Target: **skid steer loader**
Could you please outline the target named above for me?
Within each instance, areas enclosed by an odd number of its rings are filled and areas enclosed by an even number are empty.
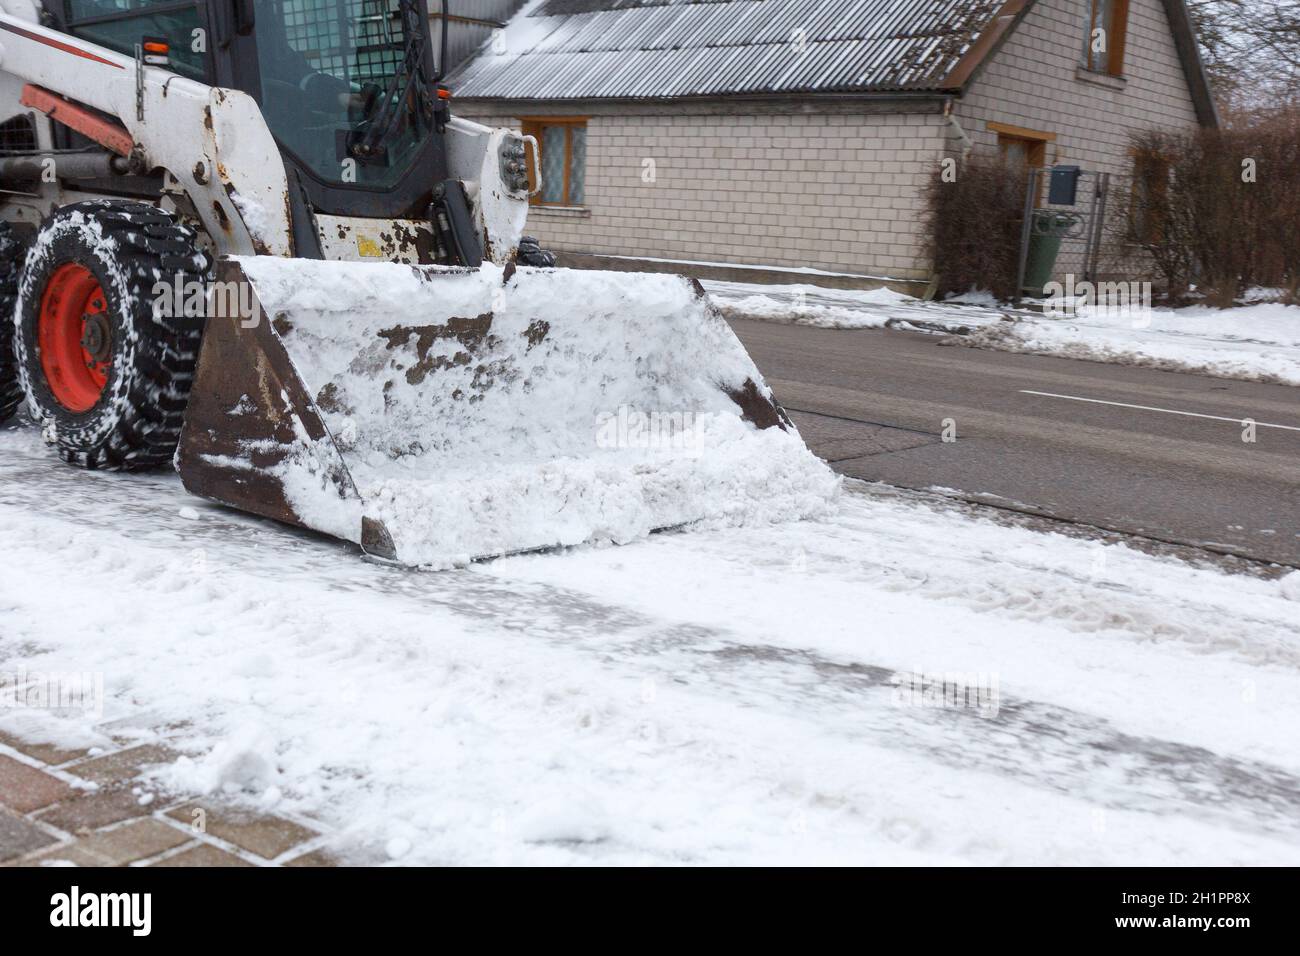
[[[737,340],[694,285],[678,277],[559,271],[533,241],[520,241],[539,163],[534,139],[455,118],[437,70],[445,60],[447,4],[442,8],[442,55],[435,58],[424,0],[2,0],[0,37],[0,420],[13,416],[22,401],[64,460],[83,467],[129,471],[173,463],[191,493],[357,543],[371,556],[440,567],[481,557],[600,539],[618,541],[702,519],[783,518],[811,512],[830,494],[828,472],[809,454]]]

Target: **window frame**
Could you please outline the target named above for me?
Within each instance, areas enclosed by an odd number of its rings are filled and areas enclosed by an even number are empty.
[[[1008,148],[1014,144],[1022,144],[1026,146],[1025,153],[1027,166],[1033,168],[1046,168],[1046,149],[1048,141],[1040,138],[1019,136],[1000,132],[998,136],[998,146],[1001,153],[1005,158],[1008,154]]]
[[[1092,51],[1093,32],[1097,29],[1104,7],[1108,0],[1088,0],[1088,24],[1085,40],[1083,66],[1089,72],[1120,78],[1124,77],[1124,66],[1130,10],[1130,0],[1109,0],[1110,22],[1101,26],[1105,32],[1106,46],[1103,63],[1098,62],[1098,55]]]
[[[534,136],[537,142],[537,159],[540,160],[544,141],[543,128],[548,126],[565,128],[564,178],[561,201],[555,202],[544,201],[540,183],[540,175],[532,150],[527,151],[527,168],[531,192],[536,189],[536,194],[530,197],[530,205],[545,208],[585,208],[586,194],[584,185],[584,198],[576,203],[571,199],[571,177],[573,166],[573,132],[575,128],[589,129],[589,116],[532,116],[521,118],[521,131],[526,135]],[[587,159],[585,149],[582,158],[585,172]]]
[[[988,129],[997,135],[997,141],[1000,152],[1005,155],[1007,146],[1014,142],[1027,143],[1026,155],[1028,165],[1043,168],[1047,166],[1047,145],[1056,141],[1057,137],[1056,133],[1025,128],[999,122],[990,121],[986,124]]]

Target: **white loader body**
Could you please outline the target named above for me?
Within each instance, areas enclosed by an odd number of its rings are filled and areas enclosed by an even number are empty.
[[[165,206],[184,195],[218,255],[293,255],[287,179],[279,148],[254,98],[237,90],[207,86],[92,43],[41,26],[33,0],[4,0],[0,21],[0,122],[31,110],[22,103],[24,89],[34,85],[113,116],[128,131],[137,152],[132,162],[139,169],[165,169],[169,182]],[[502,179],[500,154],[507,142],[522,139],[513,130],[492,128],[454,117],[445,130],[450,174],[464,184],[487,258],[502,266],[512,257],[527,218],[527,193],[511,190]],[[322,217],[316,229],[330,259],[417,262],[415,235],[430,228],[426,222],[360,217]],[[7,220],[37,224],[71,198],[58,180],[42,184],[37,196],[8,196]],[[49,117],[37,116],[38,142],[47,149],[52,141]],[[413,237],[404,245],[389,237],[405,233]],[[51,172],[57,177],[58,156]]]

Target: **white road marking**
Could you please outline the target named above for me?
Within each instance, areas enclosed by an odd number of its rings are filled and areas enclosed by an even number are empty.
[[[1019,390],[1021,393],[1112,406],[1221,421],[1243,425],[1248,421],[1259,427],[1280,429],[1300,432],[1300,427],[1260,422],[1253,419],[1227,417],[1133,404],[1030,390]]]

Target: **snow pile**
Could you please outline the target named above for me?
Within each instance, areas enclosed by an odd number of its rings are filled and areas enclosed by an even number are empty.
[[[837,329],[864,329],[881,328],[920,329],[964,334],[973,329],[995,324],[1003,320],[1004,312],[990,308],[939,308],[910,296],[883,287],[869,290],[833,289],[804,284],[784,285],[766,285],[706,279],[702,284],[722,314],[729,319],[745,319]],[[987,306],[995,303],[981,301],[971,305]]]
[[[968,342],[974,345],[1106,362],[1196,372],[1215,376],[1300,386],[1300,307],[1269,303],[1221,310],[1203,306],[1152,309],[1080,307],[1077,315],[1057,318],[1016,312],[1017,321],[977,331]]]
[[[863,291],[830,289],[800,284],[768,287],[721,281],[709,281],[702,283],[723,314],[729,318],[744,318],[828,328],[875,328],[884,326],[889,318],[888,307],[915,301],[912,297],[883,288]]]
[[[501,269],[486,265],[477,272],[259,258],[242,260],[264,307],[273,317],[296,369],[316,401],[361,496],[365,515],[384,522],[403,562],[445,567],[482,555],[599,540],[625,543],[659,529],[701,520],[739,524],[794,519],[823,514],[839,482],[791,430],[755,428],[732,397],[749,387],[758,397],[771,398],[761,376],[727,325],[685,280],[673,276],[521,269],[506,283]],[[317,526],[333,530],[340,520],[337,496],[312,494],[319,482],[309,479],[289,482],[297,510]]]

